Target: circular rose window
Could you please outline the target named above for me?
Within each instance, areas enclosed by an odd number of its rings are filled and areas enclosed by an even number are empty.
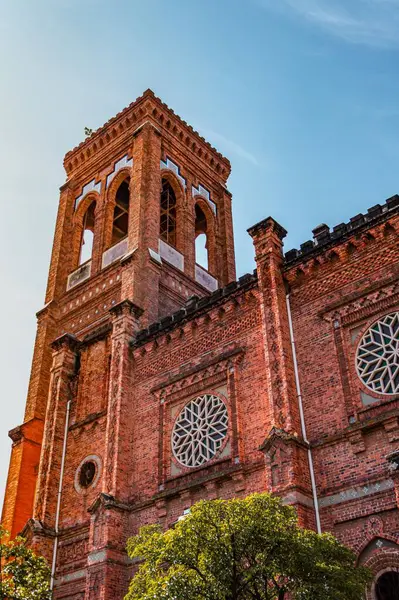
[[[369,389],[375,392],[385,394],[395,394],[399,393],[399,312],[387,315],[372,325],[364,335],[357,349],[356,362],[357,370],[360,378]]]
[[[95,455],[91,455],[84,458],[81,462],[75,473],[75,488],[77,492],[82,493],[89,488],[94,487],[97,483],[101,474],[102,464],[101,458]]]
[[[212,459],[221,448],[228,431],[228,416],[227,409],[223,401],[217,395],[205,394],[190,401],[182,410],[175,423],[172,434],[172,447],[174,455],[181,464],[187,467],[198,467]]]

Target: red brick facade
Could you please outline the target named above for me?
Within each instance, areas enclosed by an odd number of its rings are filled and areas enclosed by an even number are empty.
[[[282,248],[286,231],[270,217],[250,229],[258,269],[236,281],[230,193],[226,189],[230,163],[149,91],[64,157],[68,181],[62,186],[45,305],[38,315],[38,327],[24,424],[10,432],[13,444],[2,522],[14,535],[22,529],[32,545],[55,562],[54,597],[72,600],[122,600],[132,569],[125,552],[126,539],[146,523],[157,522],[169,527],[198,499],[246,495],[270,489],[296,507],[303,525],[332,532],[357,552],[359,562],[370,565],[376,575],[399,569],[399,377],[392,374],[393,388],[383,393],[364,383],[356,368],[358,347],[370,325],[399,311],[399,200],[396,196],[330,231],[326,226],[315,229],[313,241],[283,255]],[[222,438],[223,423],[212,430],[216,444],[207,460],[195,455],[196,466],[187,466],[172,446],[181,412],[193,400],[206,394],[217,398],[227,416]],[[173,191],[174,246],[159,240],[161,180],[168,181]],[[112,246],[120,185],[125,181],[129,185],[128,235]],[[206,225],[209,271],[196,265],[195,238]],[[79,266],[83,230],[94,233],[91,260]],[[389,349],[391,362],[399,363],[398,339]],[[377,598],[374,583],[368,598]]]

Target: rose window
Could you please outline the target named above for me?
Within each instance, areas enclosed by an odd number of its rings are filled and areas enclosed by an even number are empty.
[[[221,448],[228,431],[228,416],[227,409],[223,401],[217,395],[205,394],[194,399],[185,406],[179,415],[175,423],[172,434],[172,447],[174,455],[179,462],[187,467],[197,467],[202,465],[213,458]]]
[[[389,314],[372,325],[367,331],[363,337],[358,347],[356,358],[357,371],[361,379],[366,386],[374,392],[386,394],[394,394],[399,393],[399,312]]]

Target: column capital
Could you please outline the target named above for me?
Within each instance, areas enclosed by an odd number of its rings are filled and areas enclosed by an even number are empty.
[[[75,352],[79,344],[79,340],[73,334],[65,333],[54,340],[51,344],[52,349],[57,352],[66,349],[68,349]]]
[[[261,221],[250,227],[247,231],[251,237],[255,240],[260,236],[269,233],[276,234],[281,242],[286,236],[288,232],[279,223],[269,216],[265,219]]]
[[[128,316],[132,315],[137,319],[141,317],[143,313],[143,309],[138,306],[128,299],[125,299],[117,304],[111,308],[109,312],[110,312],[111,316],[115,318],[123,316]]]

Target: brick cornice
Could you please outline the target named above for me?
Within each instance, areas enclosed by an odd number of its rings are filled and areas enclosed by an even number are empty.
[[[231,167],[230,162],[213,147],[197,132],[149,90],[146,90],[142,95],[93,133],[76,147],[65,155],[64,166],[68,176],[77,171],[84,165],[90,162],[108,146],[114,148],[119,140],[123,139],[132,138],[134,131],[146,121],[151,121],[156,128],[175,139],[181,146],[189,147],[191,152],[199,159],[218,174],[222,180],[226,181],[230,173]]]
[[[79,340],[74,335],[69,333],[65,333],[53,341],[51,345],[52,349],[59,352],[63,348],[68,348],[73,351],[77,349],[79,344]]]
[[[138,306],[129,300],[125,299],[112,307],[109,311],[113,317],[118,317],[124,314],[131,314],[136,318],[140,318],[144,312],[143,309]]]
[[[167,391],[171,388],[183,389],[191,385],[191,378],[199,372],[203,371],[212,367],[215,367],[211,374],[212,376],[215,372],[215,369],[220,372],[226,369],[230,361],[237,361],[242,355],[245,349],[239,347],[222,352],[215,357],[209,358],[194,367],[190,368],[183,372],[179,372],[177,375],[171,376],[167,379],[151,389],[151,393],[154,393],[162,391]]]
[[[276,234],[281,241],[286,237],[287,231],[279,223],[270,216],[266,218],[247,229],[247,231],[252,238],[256,237],[258,235],[262,232],[271,232]]]
[[[288,444],[294,444],[303,447],[307,449],[309,446],[305,441],[297,436],[282,429],[277,427],[273,427],[259,448],[260,451],[267,453],[274,446],[279,443]]]

